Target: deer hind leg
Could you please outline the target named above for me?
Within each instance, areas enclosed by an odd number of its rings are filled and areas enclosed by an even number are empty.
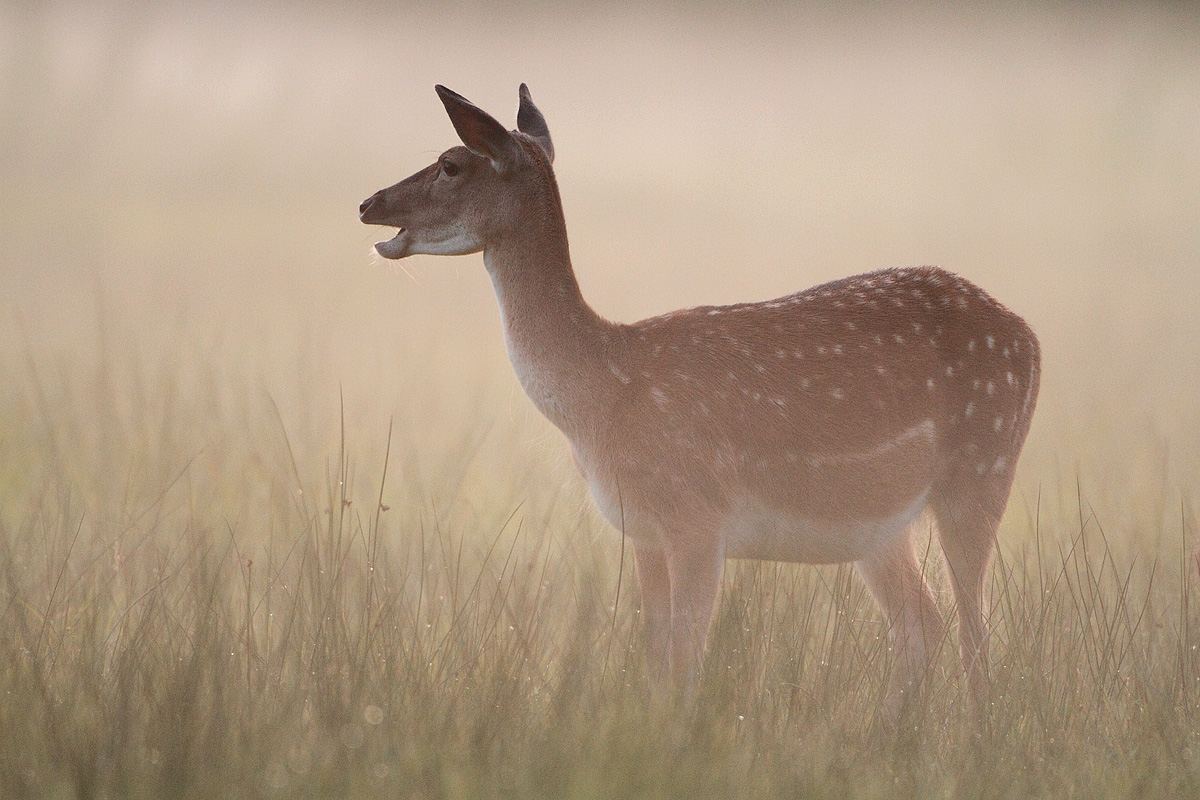
[[[943,621],[914,553],[910,528],[905,530],[871,556],[855,563],[856,568],[887,617],[895,656],[885,704],[885,714],[892,720],[897,719],[910,698],[916,694],[930,666],[938,642],[943,634]]]
[[[1008,497],[1012,477],[1011,472],[1005,475],[990,476],[993,480],[987,484],[960,482],[958,486],[938,493],[933,498],[932,504],[958,610],[960,652],[972,706],[976,715],[981,715],[986,707],[988,695],[988,675],[989,635],[984,585],[986,573],[994,548],[997,530]]]

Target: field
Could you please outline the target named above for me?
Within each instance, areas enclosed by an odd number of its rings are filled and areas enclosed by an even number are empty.
[[[1200,16],[1190,4],[756,6],[751,12],[719,4],[465,7],[249,3],[0,3],[0,721],[0,797],[617,797],[1200,797],[1200,402]],[[478,257],[382,262],[370,244],[391,235],[357,223],[358,202],[428,163],[455,139],[431,86],[444,82],[512,125],[520,81],[527,81],[552,130],[576,269],[586,297],[606,317],[628,321],[687,305],[762,299],[872,268],[933,262],[967,276],[1027,318],[1041,338],[1045,370],[1039,407],[1002,528],[990,579],[992,704],[984,727],[968,720],[951,624],[923,707],[893,730],[878,711],[891,664],[885,622],[851,568],[730,562],[702,680],[693,703],[676,703],[652,691],[644,667],[632,555],[592,507],[562,438],[525,400],[507,362],[493,293]],[[949,621],[954,609],[934,535],[924,565]]]

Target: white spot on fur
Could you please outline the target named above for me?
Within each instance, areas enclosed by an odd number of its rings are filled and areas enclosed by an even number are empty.
[[[993,424],[993,427],[996,432],[1000,432],[1002,430],[1004,422],[1003,418],[999,417],[996,417]]]
[[[835,387],[831,390],[830,394],[834,399],[839,400],[843,399],[845,396],[843,389]]]
[[[986,339],[988,348],[993,350],[995,346],[995,339],[993,335],[988,335]]]
[[[650,392],[655,403],[660,406],[660,408],[664,407],[668,404],[669,400],[668,396],[658,387],[651,387]]]
[[[624,373],[614,364],[610,364],[609,367],[610,372],[623,384],[630,384],[630,377]]]
[[[964,416],[969,419],[972,415],[974,406],[973,402],[968,402],[965,409]]]

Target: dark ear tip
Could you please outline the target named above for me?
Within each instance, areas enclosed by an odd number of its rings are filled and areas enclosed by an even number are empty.
[[[519,87],[519,93],[522,97],[526,98],[530,98],[530,92],[526,83],[522,82]]]
[[[440,99],[445,103],[449,101],[456,101],[462,103],[470,103],[463,96],[441,84],[436,84],[435,89]]]

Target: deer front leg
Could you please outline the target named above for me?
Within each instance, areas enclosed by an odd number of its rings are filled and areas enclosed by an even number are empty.
[[[671,672],[678,689],[687,695],[693,691],[698,681],[707,638],[720,584],[724,561],[724,550],[716,539],[703,538],[679,539],[668,539],[665,549],[666,560],[670,581],[671,613],[670,617],[669,656]]]
[[[640,594],[640,618],[644,627],[647,647],[646,660],[648,670],[658,678],[666,673],[668,665],[668,651],[671,617],[671,601],[670,578],[665,555],[660,547],[644,545],[634,545],[635,564]]]

